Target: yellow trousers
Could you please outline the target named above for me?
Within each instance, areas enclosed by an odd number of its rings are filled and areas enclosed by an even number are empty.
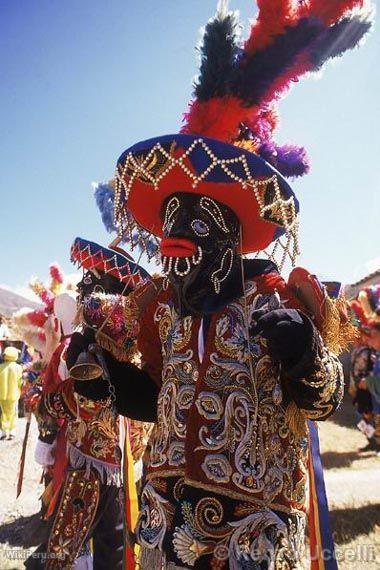
[[[1,415],[0,426],[1,430],[6,431],[13,430],[16,424],[16,420],[18,416],[17,410],[17,406],[18,400],[0,400]]]

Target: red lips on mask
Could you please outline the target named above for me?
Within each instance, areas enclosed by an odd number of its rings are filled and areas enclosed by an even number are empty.
[[[163,256],[168,257],[172,257],[185,258],[193,256],[197,253],[197,246],[191,241],[187,239],[175,238],[163,238],[161,242],[161,252]]]

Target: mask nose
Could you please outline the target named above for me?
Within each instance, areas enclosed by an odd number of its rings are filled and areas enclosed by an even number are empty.
[[[169,229],[164,229],[164,233],[165,237],[176,238],[186,238],[190,239],[195,238],[191,228],[191,221],[188,214],[184,208],[182,208],[176,214],[174,222],[170,227],[169,223]]]

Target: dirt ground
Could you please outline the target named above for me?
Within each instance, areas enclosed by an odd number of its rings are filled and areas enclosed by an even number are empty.
[[[380,458],[373,453],[360,454],[356,451],[367,442],[364,437],[356,428],[350,402],[347,397],[342,407],[332,420],[320,424],[321,448],[332,521],[340,570],[380,570]],[[19,419],[17,438],[13,441],[0,441],[0,570],[11,570],[23,568],[23,560],[27,557],[29,550],[23,547],[26,527],[30,526],[31,517],[39,510],[39,498],[42,488],[40,484],[41,471],[32,458],[37,434],[36,426],[33,422],[28,444],[23,489],[21,496],[16,501],[16,484],[19,460],[25,426],[25,419]]]

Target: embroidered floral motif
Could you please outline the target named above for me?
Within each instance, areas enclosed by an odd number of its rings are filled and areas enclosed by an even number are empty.
[[[89,477],[85,477],[84,471],[71,471],[67,475],[60,504],[50,535],[48,545],[46,568],[50,570],[72,567],[76,556],[84,542],[95,517],[99,499],[99,482],[94,474],[90,473]]]

